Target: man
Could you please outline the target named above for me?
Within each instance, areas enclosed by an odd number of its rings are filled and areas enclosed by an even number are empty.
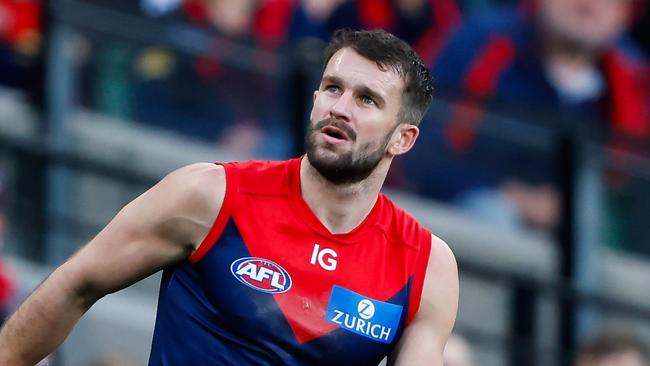
[[[648,351],[645,345],[633,337],[627,335],[612,333],[604,333],[584,344],[579,349],[576,361],[576,366],[647,366],[649,361],[648,356]]]
[[[474,356],[472,347],[465,337],[459,334],[453,333],[448,339],[444,352],[444,366],[474,366]]]
[[[453,110],[443,131],[422,131],[427,143],[418,145],[416,152],[434,157],[446,156],[452,162],[437,169],[431,169],[432,159],[407,159],[407,173],[419,176],[413,182],[419,191],[440,198],[452,200],[486,218],[519,227],[554,230],[560,222],[560,197],[556,187],[552,159],[548,152],[530,147],[536,143],[524,142],[519,146],[509,141],[507,133],[481,135],[481,131],[488,131],[491,123],[478,110],[488,108],[501,114],[560,129],[573,128],[575,123],[610,140],[617,136],[646,138],[649,132],[650,112],[648,101],[650,96],[645,70],[646,61],[624,34],[632,19],[635,0],[529,0],[526,7],[500,9],[468,18],[450,37],[431,67],[441,89],[460,89],[461,105]],[[444,170],[445,179],[437,179],[435,173]],[[439,124],[429,124],[430,129],[438,128]],[[421,168],[427,161],[429,169]]]
[[[386,354],[394,365],[442,365],[442,350],[454,324],[458,298],[457,267],[450,249],[379,192],[393,157],[410,151],[418,135],[418,124],[431,100],[430,73],[408,45],[384,31],[340,31],[334,37],[326,53],[326,65],[319,89],[314,92],[306,156],[289,161],[191,165],[177,170],[121,210],[102,232],[54,272],[9,320],[0,334],[0,365],[31,365],[59,345],[82,314],[98,299],[165,268],[149,365],[376,365]]]

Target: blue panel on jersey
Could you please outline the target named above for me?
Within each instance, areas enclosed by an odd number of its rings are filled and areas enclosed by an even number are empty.
[[[280,365],[286,364],[275,348],[281,348],[287,339],[294,339],[290,329],[274,301],[272,295],[256,291],[240,283],[230,272],[230,265],[235,259],[251,256],[235,224],[231,219],[218,241],[197,265],[187,262],[163,272],[156,325],[149,364],[151,366],[192,365],[196,366]],[[280,346],[266,341],[274,339]],[[258,313],[267,314],[266,318]]]
[[[383,343],[391,343],[397,331],[400,321],[403,307],[401,306],[368,298],[339,286],[334,285],[332,290],[326,314],[326,320],[331,323],[336,325],[343,329]]]

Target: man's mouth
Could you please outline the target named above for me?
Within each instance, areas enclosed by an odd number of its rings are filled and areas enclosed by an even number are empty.
[[[347,134],[342,130],[336,127],[330,125],[325,127],[321,129],[321,133],[322,133],[334,139],[339,140],[347,141],[349,138]]]

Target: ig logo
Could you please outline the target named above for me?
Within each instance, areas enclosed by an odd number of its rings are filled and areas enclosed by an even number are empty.
[[[316,262],[324,269],[328,271],[335,271],[337,264],[337,259],[336,261],[337,253],[333,249],[327,248],[323,248],[321,251],[319,244],[315,244],[313,250],[310,262],[312,264],[316,264]]]

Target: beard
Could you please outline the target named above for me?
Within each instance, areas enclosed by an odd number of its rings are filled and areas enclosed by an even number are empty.
[[[349,139],[353,144],[356,140],[356,134],[345,122],[332,118],[328,118],[310,126],[305,137],[305,143],[308,160],[311,164],[321,176],[334,185],[347,185],[360,182],[368,178],[378,165],[384,156],[387,145],[394,130],[390,131],[376,149],[370,150],[373,147],[371,143],[365,144],[357,151],[351,150],[340,153],[334,157],[327,157],[322,154],[318,154],[317,136],[324,127],[329,126],[334,126],[345,132]],[[328,149],[332,145],[326,142],[319,148]]]

